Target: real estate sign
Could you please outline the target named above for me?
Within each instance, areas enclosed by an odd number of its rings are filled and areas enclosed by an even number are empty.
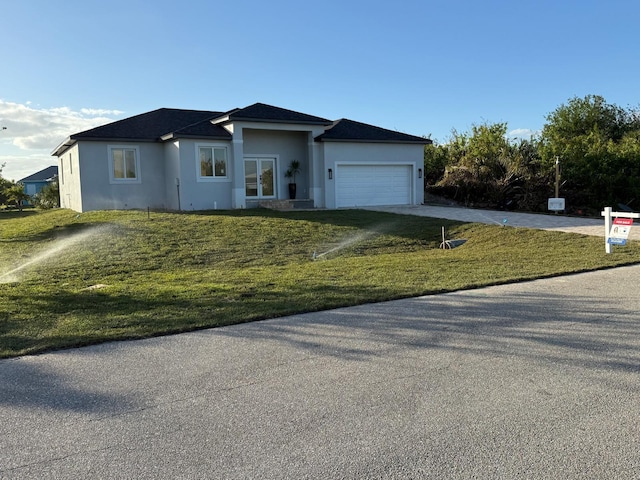
[[[613,224],[609,233],[608,242],[614,245],[625,245],[631,228],[633,224],[633,218],[613,218]]]

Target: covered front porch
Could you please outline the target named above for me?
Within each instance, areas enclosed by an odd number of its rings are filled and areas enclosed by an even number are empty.
[[[286,124],[248,124],[240,125],[236,122],[233,129],[233,158],[234,170],[240,174],[234,176],[234,208],[250,208],[261,207],[283,209],[324,207],[324,200],[322,178],[322,158],[315,138],[317,127]],[[299,170],[293,179],[285,174],[295,160],[299,165]],[[295,183],[295,197],[291,197],[289,183]]]

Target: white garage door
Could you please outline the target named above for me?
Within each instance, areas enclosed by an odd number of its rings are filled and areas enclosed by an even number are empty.
[[[406,205],[412,203],[411,194],[411,167],[407,165],[337,165],[336,170],[336,207],[370,206],[381,205]]]

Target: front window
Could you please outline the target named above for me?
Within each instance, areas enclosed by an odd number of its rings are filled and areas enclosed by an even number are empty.
[[[227,148],[223,146],[198,146],[198,158],[199,178],[202,179],[225,178],[228,176],[227,169]]]
[[[110,146],[109,150],[111,174],[111,179],[113,183],[129,182],[134,183],[140,183],[139,160],[139,153],[137,147],[128,147]]]

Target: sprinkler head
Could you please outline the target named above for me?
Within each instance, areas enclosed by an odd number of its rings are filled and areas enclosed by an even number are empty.
[[[316,261],[315,260],[317,259],[317,255],[315,250],[312,255],[312,260]]]

